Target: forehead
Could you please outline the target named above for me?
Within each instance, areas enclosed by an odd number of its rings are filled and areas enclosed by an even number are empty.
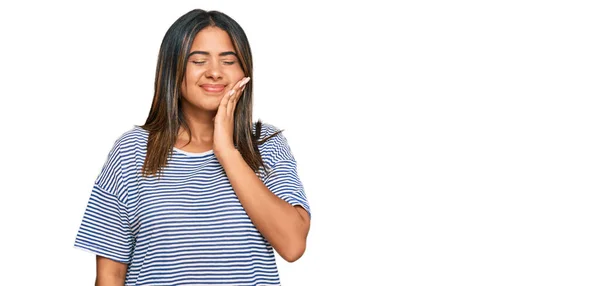
[[[232,42],[228,34],[223,30],[217,27],[210,26],[203,29],[197,33],[194,39],[192,44],[191,51],[199,51],[197,50],[212,52],[234,51],[234,47]]]

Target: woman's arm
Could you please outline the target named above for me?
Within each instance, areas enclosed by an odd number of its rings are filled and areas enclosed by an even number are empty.
[[[97,273],[96,277],[95,286],[123,286],[125,282],[128,264],[121,263],[98,255],[96,257],[96,269]]]
[[[229,151],[215,154],[223,167],[238,198],[251,220],[258,230],[284,259],[289,262],[295,261],[303,255],[306,245],[306,241],[310,226],[310,219],[306,210],[299,206],[293,206],[276,195],[267,188],[261,180],[247,164],[237,149],[230,149]]]

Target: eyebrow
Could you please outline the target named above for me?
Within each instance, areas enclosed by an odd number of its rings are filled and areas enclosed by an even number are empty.
[[[210,55],[210,53],[205,51],[193,51],[187,56],[189,57],[195,54]],[[223,52],[219,53],[219,56],[222,56],[233,55],[237,57],[237,54],[235,52],[231,51],[225,51],[227,52]]]

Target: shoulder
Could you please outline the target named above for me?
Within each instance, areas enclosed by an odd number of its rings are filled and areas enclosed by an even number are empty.
[[[260,144],[258,146],[261,156],[267,165],[273,165],[276,161],[283,160],[294,160],[292,152],[287,139],[284,134],[285,129],[271,123],[266,122],[262,122],[261,131],[259,139]]]
[[[102,189],[117,196],[122,199],[125,195],[125,191],[129,184],[129,180],[134,177],[129,173],[135,170],[136,159],[140,153],[140,151],[144,151],[147,140],[147,131],[138,126],[134,126],[119,133],[114,140],[113,144],[108,154],[101,170],[96,179],[96,184]]]
[[[259,141],[263,140],[268,137],[278,132],[283,130],[272,124],[268,122],[264,122],[260,121],[261,124],[260,132]],[[253,133],[256,134],[257,130],[257,126],[259,122],[259,121],[255,121],[253,124]]]
[[[259,149],[262,151],[274,151],[274,149],[279,149],[284,146],[287,145],[287,141],[283,133],[285,129],[280,128],[280,127],[268,122],[261,122],[260,135],[258,139],[259,143]],[[257,121],[253,126],[253,133],[256,134]]]
[[[139,126],[134,125],[134,126],[120,132],[116,138],[113,138],[113,143],[107,155],[102,172],[101,177],[105,176],[105,172],[119,172],[120,176],[122,170],[127,169],[134,165],[136,160],[140,154],[145,153],[146,144],[148,136],[148,132]]]
[[[118,153],[122,156],[126,155],[130,153],[139,151],[145,147],[148,139],[149,132],[137,125],[133,126],[121,132],[114,140],[113,147],[112,145],[111,153]]]
[[[137,125],[134,125],[134,126],[130,128],[125,131],[117,138],[117,143],[118,141],[121,145],[126,146],[133,145],[140,142],[147,142],[149,133],[148,131]]]

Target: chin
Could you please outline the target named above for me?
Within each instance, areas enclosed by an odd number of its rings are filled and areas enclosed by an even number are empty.
[[[200,110],[212,112],[216,112],[218,109],[219,104],[206,103],[203,103],[199,104],[193,104],[194,108],[198,110]]]
[[[214,112],[218,111],[218,110],[220,103],[220,98],[217,100],[206,100],[202,105],[202,109],[204,109],[208,111],[214,111]]]
[[[201,96],[200,100],[188,101],[184,104],[191,108],[197,110],[201,110],[211,112],[215,112],[218,110],[220,102],[220,98],[216,100],[208,98]]]

